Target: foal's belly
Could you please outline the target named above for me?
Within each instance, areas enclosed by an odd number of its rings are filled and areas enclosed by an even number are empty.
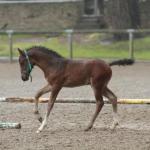
[[[83,78],[79,76],[80,77],[69,78],[64,82],[63,86],[66,87],[74,87],[86,85],[90,84],[90,79],[86,78]]]
[[[94,60],[92,61],[84,61],[86,62],[80,61],[72,61],[70,65],[69,63],[68,65],[63,75],[64,75],[65,79],[63,83],[63,86],[68,87],[72,87],[86,85],[90,84],[92,80],[95,80],[95,82],[101,82],[99,81],[108,82],[102,80],[109,80],[111,75],[111,70],[109,65],[102,61],[98,60]]]

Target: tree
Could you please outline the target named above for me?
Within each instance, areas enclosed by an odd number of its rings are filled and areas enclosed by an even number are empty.
[[[128,28],[136,29],[140,27],[140,19],[139,4],[139,0],[109,0],[107,4],[107,16],[108,26],[113,29],[130,29]],[[117,40],[126,39],[127,37],[127,35],[125,34],[114,34],[114,38]]]

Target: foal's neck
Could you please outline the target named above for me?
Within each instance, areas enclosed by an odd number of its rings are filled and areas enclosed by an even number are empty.
[[[35,64],[37,66],[44,72],[45,76],[48,76],[46,75],[54,71],[54,70],[61,69],[59,68],[64,67],[64,65],[67,59],[66,59],[62,57],[58,57],[58,59],[56,56],[56,58],[45,54],[43,53],[34,52],[32,58],[33,64]]]

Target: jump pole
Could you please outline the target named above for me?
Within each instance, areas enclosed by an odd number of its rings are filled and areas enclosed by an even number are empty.
[[[88,97],[88,100],[84,98],[58,98],[56,101],[56,103],[95,103],[95,100],[93,99],[89,99]],[[10,102],[14,103],[27,102],[33,103],[34,102],[34,98],[26,97],[28,98],[14,97],[3,98],[5,97],[1,98],[0,97],[0,102]],[[150,104],[150,99],[118,99],[118,104]],[[39,103],[47,103],[49,99],[47,98],[40,98],[39,101]],[[105,104],[106,103],[111,103],[108,100],[104,99]]]

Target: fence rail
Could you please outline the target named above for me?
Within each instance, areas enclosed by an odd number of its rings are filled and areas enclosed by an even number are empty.
[[[70,58],[73,58],[73,37],[72,39],[73,34],[80,33],[111,33],[127,33],[129,38],[129,58],[134,58],[134,34],[137,33],[150,33],[150,29],[142,29],[138,30],[134,29],[128,29],[112,30],[107,29],[105,30],[80,30],[66,29],[68,30],[58,31],[53,32],[51,31],[22,31],[6,30],[0,30],[0,34],[3,35],[5,34],[8,35],[9,43],[10,56],[9,54],[10,62],[14,61],[13,60],[13,35],[17,35],[21,34],[28,35],[35,35],[48,34],[53,35],[66,34],[68,38],[68,49]]]

